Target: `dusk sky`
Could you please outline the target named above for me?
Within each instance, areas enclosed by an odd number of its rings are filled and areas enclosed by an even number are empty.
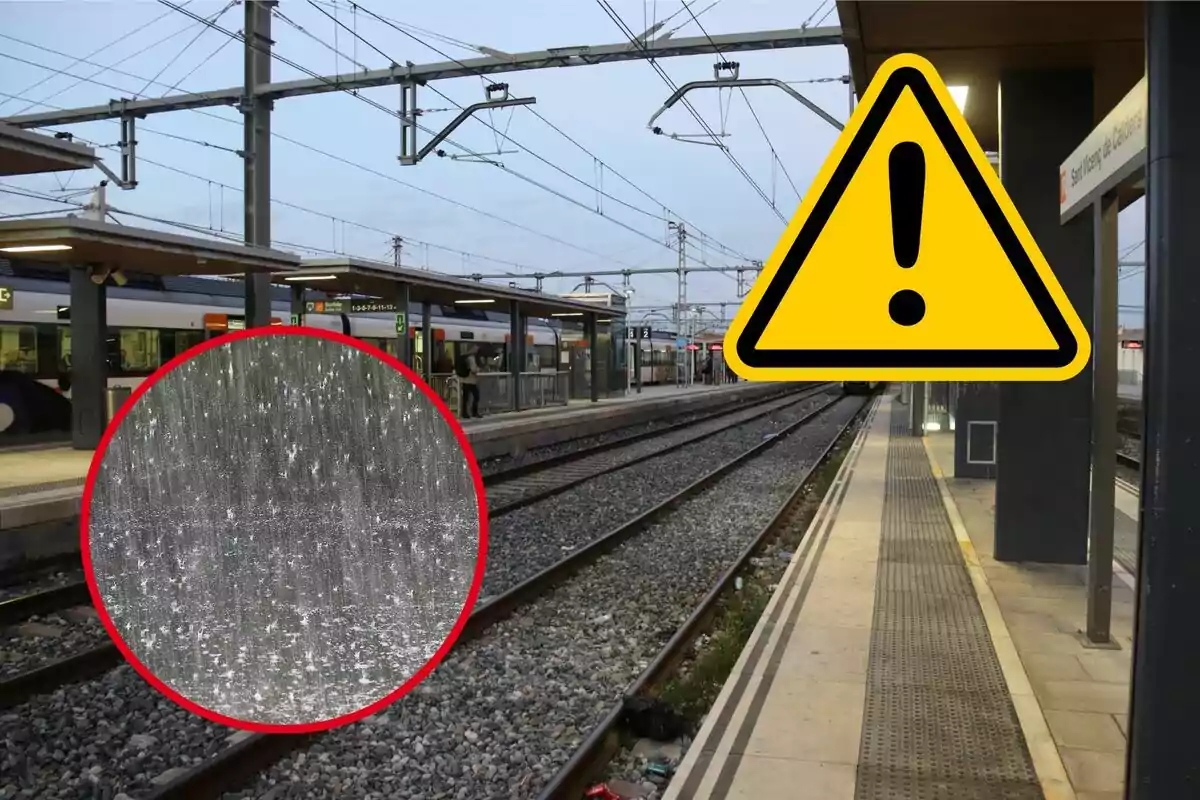
[[[277,247],[322,255],[332,252],[391,261],[391,236],[404,236],[403,262],[452,273],[513,274],[676,266],[664,219],[682,217],[690,224],[689,264],[730,265],[768,257],[785,226],[775,212],[790,218],[837,137],[833,127],[775,88],[746,90],[766,137],[739,92],[700,90],[688,96],[705,118],[767,197],[766,201],[717,148],[654,136],[645,124],[672,91],[647,62],[513,73],[493,78],[510,84],[513,96],[535,96],[536,106],[482,113],[453,133],[447,153],[516,151],[493,157],[505,167],[432,156],[414,167],[398,165],[398,118],[342,92],[277,102],[273,122],[273,146],[273,237]],[[242,47],[226,35],[156,2],[29,2],[0,2],[0,116],[90,105],[118,97],[149,97],[241,85]],[[355,11],[348,1],[284,0],[272,25],[278,54],[324,76],[408,61],[418,64],[479,57],[478,46],[509,52],[625,42],[623,33],[595,0],[522,0],[512,3],[403,3],[369,0]],[[138,123],[139,185],[134,191],[110,190],[109,201],[116,209],[241,236],[242,212],[239,114],[231,107],[153,115]],[[847,54],[841,46],[729,55],[741,64],[741,77],[769,77],[798,82],[792,85],[840,121],[847,117]],[[832,0],[696,0],[690,5],[708,34],[839,24]],[[87,201],[61,189],[84,190],[102,177],[96,172],[4,179],[0,215],[70,207],[12,194],[14,188]],[[681,3],[611,0],[611,6],[637,35],[660,19],[675,38],[703,34]],[[482,78],[439,81],[418,91],[421,109],[446,109],[471,103],[484,99]],[[692,273],[688,300],[737,303],[734,275]],[[633,306],[667,306],[676,299],[674,275],[635,276]],[[210,0],[179,1],[189,10],[235,33],[243,27],[243,7]],[[1133,261],[1143,258],[1144,208],[1140,201],[1121,214],[1121,247]],[[705,55],[658,62],[676,84],[711,78],[714,57]],[[1121,284],[1122,322],[1140,326],[1143,289],[1140,270],[1127,270]],[[88,142],[111,146],[121,138],[118,123],[104,120],[68,128]],[[701,128],[680,105],[659,119],[667,132],[698,133]],[[389,110],[398,108],[399,88],[389,86],[361,93]],[[437,131],[454,116],[449,111],[429,111],[421,123]],[[273,80],[307,78],[303,72],[274,60]],[[546,281],[546,291],[570,292],[583,278]],[[126,216],[126,223],[181,231],[162,223]],[[335,16],[366,41],[335,25],[322,11]],[[369,16],[364,6],[412,35]],[[105,160],[116,170],[120,159],[109,149]],[[484,122],[511,136],[507,143]]]

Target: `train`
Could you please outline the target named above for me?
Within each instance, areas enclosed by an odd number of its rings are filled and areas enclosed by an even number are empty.
[[[110,286],[107,291],[108,385],[134,387],[173,357],[208,339],[244,328],[242,284],[233,280],[190,277],[137,277],[120,287]],[[0,264],[0,284],[9,299],[0,310],[0,370],[14,370],[50,386],[69,391],[71,341],[69,284],[61,274],[29,268],[14,274],[14,264]],[[426,347],[418,327],[413,342],[414,366],[422,371],[426,357],[431,358],[431,372],[437,376],[452,373],[454,360],[464,346],[475,345],[484,361],[484,371],[508,371],[507,344],[510,333],[508,318],[479,308],[433,306],[431,310],[431,347]],[[586,342],[581,332],[532,318],[527,324],[525,372],[572,371]],[[398,350],[394,314],[337,314],[306,314],[305,326],[344,332],[394,355]],[[673,335],[656,332],[653,339],[641,342],[641,384],[652,385],[674,382],[677,356]],[[290,317],[291,306],[286,287],[275,287],[272,298],[272,325],[283,325]],[[620,354],[631,386],[635,381],[631,347]],[[413,307],[408,318],[419,326],[420,308]]]
[[[842,381],[842,389],[845,394],[854,395],[869,395],[877,391],[883,385],[878,381]]]

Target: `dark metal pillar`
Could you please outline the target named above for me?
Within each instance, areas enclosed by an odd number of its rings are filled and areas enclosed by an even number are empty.
[[[1007,382],[999,384],[998,469],[995,521],[995,556],[998,560],[1086,564],[1087,550],[1090,474],[1092,378],[1089,365],[1075,378],[1062,382]],[[1093,262],[1091,217],[1085,214],[1062,226],[1057,192],[1060,164],[1094,128],[1094,95],[1091,69],[1014,71],[1001,73],[1000,91],[1001,180],[1089,333],[1092,329]]]
[[[1117,355],[1118,205],[1116,197],[1103,197],[1093,205],[1093,219],[1095,266],[1093,352],[1093,410],[1091,484],[1089,520],[1088,590],[1086,644],[1116,646],[1110,635],[1112,595],[1117,431]]]
[[[514,300],[510,302],[509,366],[510,380],[512,386],[512,411],[520,411],[522,407],[521,396],[521,376],[523,361],[524,325],[519,302]]]
[[[294,326],[304,325],[306,307],[305,302],[305,287],[297,285],[290,286],[290,324]]]
[[[409,322],[408,315],[410,295],[410,286],[406,283],[401,283],[396,286],[395,295],[396,312],[395,316],[397,343],[397,359],[406,366],[412,367],[414,363],[413,358],[413,343],[409,335]]]
[[[271,82],[271,11],[277,0],[248,0],[245,4],[244,26],[245,46],[244,95],[241,108],[244,118],[244,239],[247,244],[271,247],[270,192],[270,116],[272,105],[270,101],[255,94],[256,87]],[[269,274],[248,272],[245,278],[245,316],[247,328],[269,326],[271,314],[271,284]]]
[[[586,331],[589,343],[590,357],[590,400],[596,403],[599,399],[599,389],[600,361],[598,349],[598,330],[597,315],[593,313],[586,316]]]
[[[1200,106],[1196,102],[1196,88],[1200,83],[1200,52],[1194,35],[1200,28],[1200,3],[1147,3],[1148,143],[1146,213],[1147,280],[1144,403],[1145,417],[1141,479],[1138,596],[1132,680],[1126,795],[1130,800],[1172,800],[1196,796],[1200,783],[1200,750],[1196,746],[1196,721],[1200,716],[1200,682],[1196,681],[1200,657],[1200,629],[1196,615],[1200,605],[1200,375],[1200,269]]]
[[[421,375],[427,384],[431,383],[433,368],[434,344],[432,340],[431,311],[431,304],[427,302],[422,302],[421,309],[422,365]]]
[[[911,386],[910,415],[910,435],[923,437],[926,406],[926,400],[927,384],[923,382],[912,382]]]
[[[72,448],[83,450],[95,449],[99,444],[107,423],[106,394],[108,367],[108,358],[105,285],[93,283],[87,267],[73,267],[70,272],[71,390],[72,414]]]

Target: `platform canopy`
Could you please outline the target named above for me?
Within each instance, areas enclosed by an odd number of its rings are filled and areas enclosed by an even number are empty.
[[[66,140],[27,131],[0,122],[0,175],[7,176],[33,174],[93,168],[98,159],[92,148]]]
[[[944,2],[837,0],[837,8],[856,92],[860,97],[879,68],[893,54],[914,53],[930,60],[948,86],[966,88],[965,116],[984,150],[999,151],[998,115],[999,81],[1002,71],[1083,68],[1093,69],[1096,80],[1095,105],[1102,118],[1145,73],[1144,38],[1145,16],[1143,3],[1121,0],[1095,5],[1059,0],[1019,3],[990,0],[948,0]]]
[[[606,318],[625,315],[622,309],[605,307],[525,290],[485,283],[436,272],[399,267],[380,262],[350,258],[333,259],[305,260],[299,270],[277,276],[274,281],[291,286],[302,286],[336,295],[360,295],[384,299],[393,299],[403,284],[408,286],[410,302],[435,304],[444,307],[478,308],[506,313],[512,300],[519,301],[522,314],[528,317],[583,317],[588,314]]]
[[[76,217],[25,219],[0,221],[0,257],[9,257],[67,267],[85,265],[128,270],[162,276],[243,274],[247,272],[275,272],[295,269],[301,261],[299,256],[288,252],[216,240],[181,235]]]

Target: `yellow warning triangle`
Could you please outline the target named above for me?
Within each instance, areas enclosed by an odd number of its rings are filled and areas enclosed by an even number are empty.
[[[932,64],[910,53],[891,58],[879,70],[726,333],[724,359],[741,378],[755,380],[1066,380],[1078,374],[1089,360],[1090,342],[1084,327]]]

